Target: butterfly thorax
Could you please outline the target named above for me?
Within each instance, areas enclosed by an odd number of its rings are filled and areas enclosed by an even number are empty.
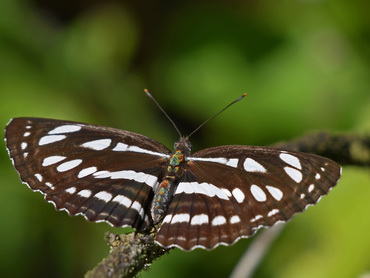
[[[167,160],[167,162],[163,179],[156,188],[154,197],[151,206],[151,214],[154,224],[158,223],[164,216],[170,204],[177,185],[178,184],[178,180],[183,174],[185,170],[186,160],[186,156],[190,154],[191,149],[191,145],[187,138],[182,138],[174,144],[174,151]]]

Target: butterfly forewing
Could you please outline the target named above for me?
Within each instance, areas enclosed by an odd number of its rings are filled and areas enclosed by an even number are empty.
[[[197,152],[189,158],[187,173],[180,182],[167,215],[157,236],[158,243],[164,246],[177,246],[188,250],[198,247],[211,249],[220,244],[231,244],[240,238],[251,236],[261,227],[271,226],[279,221],[288,221],[295,213],[303,211],[308,205],[314,204],[336,184],[340,176],[340,165],[330,160],[316,155],[285,151],[269,148],[242,146],[224,146],[207,149]]]
[[[8,151],[21,178],[32,190],[39,191],[45,195],[45,199],[54,204],[56,208],[67,210],[70,215],[83,214],[89,221],[106,221],[115,226],[129,226],[140,229],[146,228],[149,223],[148,211],[153,193],[153,189],[157,184],[162,172],[163,158],[168,157],[169,150],[158,142],[141,135],[116,129],[73,122],[34,118],[18,118],[12,120],[7,126],[5,135]]]

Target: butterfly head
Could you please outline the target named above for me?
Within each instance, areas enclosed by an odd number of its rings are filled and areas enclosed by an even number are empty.
[[[188,138],[189,137],[181,137],[179,141],[175,142],[174,147],[174,149],[175,151],[180,150],[183,154],[188,155],[189,155],[191,151],[192,145]]]

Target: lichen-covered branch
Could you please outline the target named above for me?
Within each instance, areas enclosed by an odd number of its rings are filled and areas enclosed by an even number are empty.
[[[153,231],[146,233],[139,233],[131,232],[133,233],[119,235],[109,232],[105,233],[105,240],[111,248],[109,255],[92,270],[85,275],[86,278],[98,278],[109,277],[116,278],[123,277],[127,278],[134,277],[140,271],[148,268],[153,261],[169,251],[155,244],[154,241],[155,234]]]
[[[342,165],[370,166],[370,135],[342,134],[332,134],[325,132],[318,132],[316,133],[311,133],[291,141],[278,143],[273,145],[275,147],[290,150],[312,153],[330,158]]]
[[[111,248],[109,255],[99,264],[85,275],[88,278],[113,277],[115,278],[122,277],[133,277],[142,270],[147,268],[155,260],[170,250],[165,250],[154,243],[155,233],[155,228],[153,231],[145,233],[134,233],[119,235],[107,232],[105,239]],[[283,149],[312,153],[327,157],[332,159],[343,165],[347,165],[370,166],[370,136],[350,134],[332,134],[324,132],[310,133],[300,138],[290,141],[277,143],[272,146]]]

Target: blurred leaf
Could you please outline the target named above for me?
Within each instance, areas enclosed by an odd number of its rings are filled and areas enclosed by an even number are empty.
[[[66,2],[3,0],[0,10],[0,121],[3,126],[14,116],[37,116],[104,124],[145,134],[171,146],[177,135],[168,121],[143,93],[144,87],[148,87],[185,134],[243,93],[248,93],[247,97],[201,129],[193,138],[194,149],[221,144],[268,144],[298,136],[307,131],[320,129],[368,132],[370,126],[369,33],[369,19],[367,5],[362,1],[244,1],[147,3],[127,1],[84,1]],[[52,205],[45,202],[40,194],[34,194],[20,182],[3,148],[0,152],[1,177],[0,214],[2,221],[0,244],[4,255],[0,263],[0,276],[5,277],[78,277],[99,262],[109,251],[103,240],[105,230],[120,231],[105,224],[88,223],[81,217],[70,217],[65,213],[55,211]],[[355,277],[370,269],[369,261],[370,247],[366,240],[370,225],[368,214],[369,178],[364,170],[345,167],[343,179],[337,187],[316,206],[297,216],[286,228],[258,269],[255,277]],[[245,239],[230,247],[221,247],[211,252],[199,250],[188,253],[175,250],[154,264],[144,277],[227,277],[252,239]]]

